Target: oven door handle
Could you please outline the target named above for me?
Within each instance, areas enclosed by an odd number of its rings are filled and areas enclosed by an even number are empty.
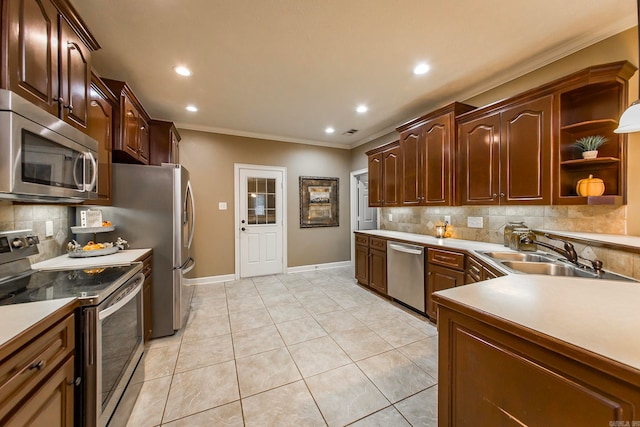
[[[117,311],[129,302],[139,294],[142,288],[144,281],[144,273],[138,273],[134,279],[136,283],[135,287],[129,293],[116,303],[103,310],[98,313],[99,322],[107,318]]]

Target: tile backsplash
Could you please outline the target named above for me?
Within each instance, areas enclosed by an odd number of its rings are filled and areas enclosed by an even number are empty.
[[[32,229],[39,238],[40,242],[38,246],[39,254],[30,257],[32,263],[65,254],[67,242],[72,238],[69,226],[74,224],[75,218],[75,208],[63,205],[48,205],[14,204],[8,201],[0,201],[0,231],[24,229]],[[45,237],[45,221],[53,221],[53,236]]]
[[[457,207],[419,207],[381,208],[380,229],[414,233],[435,236],[435,226],[444,222],[444,215],[451,216],[451,237],[461,239],[503,244],[503,229],[507,222],[517,220],[524,221],[526,225],[533,229],[546,229],[550,230],[626,235],[627,213],[626,206],[521,206]],[[597,258],[603,261],[605,269],[640,280],[640,255],[623,251],[575,243],[578,254],[589,259]],[[483,218],[483,228],[471,228],[466,225],[469,216]],[[389,213],[393,218],[389,222]]]
[[[444,215],[451,215],[451,237],[469,240],[496,243],[503,243],[503,227],[509,221],[520,220],[533,229],[541,229],[626,235],[626,206],[503,206],[477,207],[458,206],[454,207],[420,207],[382,208],[381,229],[409,232],[428,235],[435,235],[435,225],[444,223]],[[467,228],[467,217],[483,217],[483,228]],[[388,214],[392,214],[392,221],[388,220]]]

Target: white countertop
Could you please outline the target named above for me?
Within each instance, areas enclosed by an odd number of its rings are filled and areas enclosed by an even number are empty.
[[[512,275],[437,292],[437,294],[470,307],[553,337],[634,368],[640,370],[640,312],[638,308],[640,300],[640,283],[531,275]]]
[[[66,298],[64,299],[59,299],[19,304],[0,306],[0,324],[2,324],[2,328],[0,328],[0,345],[4,345],[7,342],[25,331],[37,323],[75,299],[76,298]]]
[[[152,249],[132,249],[119,251],[114,254],[96,257],[76,258],[72,258],[65,254],[57,257],[48,259],[44,261],[32,264],[31,268],[35,270],[49,270],[68,269],[83,268],[102,267],[120,265],[127,265],[149,252]]]

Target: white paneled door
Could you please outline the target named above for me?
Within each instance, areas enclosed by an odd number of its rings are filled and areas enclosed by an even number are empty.
[[[240,265],[240,277],[248,277],[284,273],[283,252],[284,234],[283,203],[284,171],[279,169],[257,169],[248,167],[239,169],[238,203],[237,222],[239,227]]]

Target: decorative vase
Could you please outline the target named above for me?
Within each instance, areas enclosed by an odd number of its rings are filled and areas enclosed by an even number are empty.
[[[598,154],[598,150],[592,150],[590,151],[586,151],[582,152],[582,155],[583,159],[592,159],[596,158]]]

